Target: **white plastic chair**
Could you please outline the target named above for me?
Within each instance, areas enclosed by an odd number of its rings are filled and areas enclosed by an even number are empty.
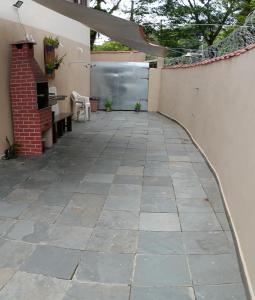
[[[71,94],[71,98],[73,105],[73,115],[77,120],[78,121],[80,116],[80,112],[83,112],[85,121],[88,120],[90,120],[91,111],[91,107],[89,97],[80,95],[78,92],[74,91]]]

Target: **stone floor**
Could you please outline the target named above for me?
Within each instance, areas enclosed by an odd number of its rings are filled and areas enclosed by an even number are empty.
[[[43,157],[0,162],[0,300],[187,300],[246,300],[228,222],[225,215],[220,194],[215,180],[202,157],[183,129],[173,122],[157,114],[125,112],[107,113],[99,113],[88,123],[75,123],[73,132],[65,135],[52,150],[48,151]]]

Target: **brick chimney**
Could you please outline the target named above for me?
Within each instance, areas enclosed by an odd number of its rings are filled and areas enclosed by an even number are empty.
[[[18,144],[18,154],[23,155],[39,155],[43,153],[43,146],[42,139],[45,134],[48,134],[52,127],[52,118],[51,107],[49,107],[48,88],[48,82],[46,77],[40,68],[34,57],[34,43],[23,41],[18,43],[12,44],[12,60],[10,74],[10,88],[12,108],[12,115],[14,138],[14,142]]]

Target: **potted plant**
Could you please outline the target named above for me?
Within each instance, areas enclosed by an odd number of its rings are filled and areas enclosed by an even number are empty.
[[[105,110],[108,112],[110,112],[112,109],[112,101],[111,101],[107,99],[106,99],[104,103]]]
[[[63,62],[64,58],[66,55],[65,53],[64,55],[59,58],[58,59],[58,55],[55,59],[55,69],[57,70]]]
[[[11,144],[7,136],[6,139],[6,140],[8,147],[5,151],[4,153],[5,153],[4,159],[8,160],[17,158],[17,154],[18,144],[15,143]]]
[[[98,108],[98,104],[99,98],[95,97],[90,97],[91,111],[92,112],[97,112]]]
[[[135,110],[136,112],[140,112],[141,110],[141,103],[140,102],[136,102],[135,106]]]
[[[49,61],[45,66],[46,72],[46,74],[51,76],[53,73],[55,69],[55,60],[51,60],[53,61]]]
[[[58,48],[59,46],[59,40],[58,38],[54,38],[50,36],[49,37],[45,37],[44,39],[44,43],[45,45],[46,51],[53,51],[53,50]]]
[[[52,75],[54,71],[55,70],[59,69],[60,66],[63,62],[64,58],[66,55],[66,54],[64,55],[59,58],[57,57],[49,61],[46,65],[46,71],[47,75]]]

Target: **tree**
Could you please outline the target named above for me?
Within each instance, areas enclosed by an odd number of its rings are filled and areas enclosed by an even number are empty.
[[[114,12],[118,10],[122,0],[94,0],[90,2],[90,7],[105,12],[109,14],[113,14]],[[91,35],[90,33],[91,41],[91,48],[92,50],[97,36],[97,32],[93,30],[91,30]]]
[[[142,0],[137,3],[137,6],[135,12],[137,21],[147,26],[146,30],[149,34],[152,28],[154,28],[154,35],[157,28],[156,39],[164,45],[171,46],[172,42],[173,42],[171,37],[175,35],[180,36],[186,36],[190,42],[187,44],[196,44],[194,39],[198,39],[201,35],[208,46],[212,45],[224,27],[224,25],[229,25],[235,23],[235,15],[240,9],[240,3],[244,1],[230,0]],[[164,31],[168,32],[170,39],[162,40],[162,35]],[[153,23],[149,24],[143,21],[148,20],[148,16],[153,14],[155,16],[149,20]],[[159,20],[162,20],[163,27],[162,25],[160,29]],[[188,26],[182,26],[179,24],[191,24]],[[188,33],[192,33],[189,39]]]
[[[107,41],[100,45],[94,45],[93,50],[96,51],[126,51],[131,50],[126,46],[125,46],[118,42],[114,41]]]
[[[246,17],[255,9],[255,0],[242,0],[240,6],[240,11],[237,16],[238,23],[242,25],[245,21]]]

